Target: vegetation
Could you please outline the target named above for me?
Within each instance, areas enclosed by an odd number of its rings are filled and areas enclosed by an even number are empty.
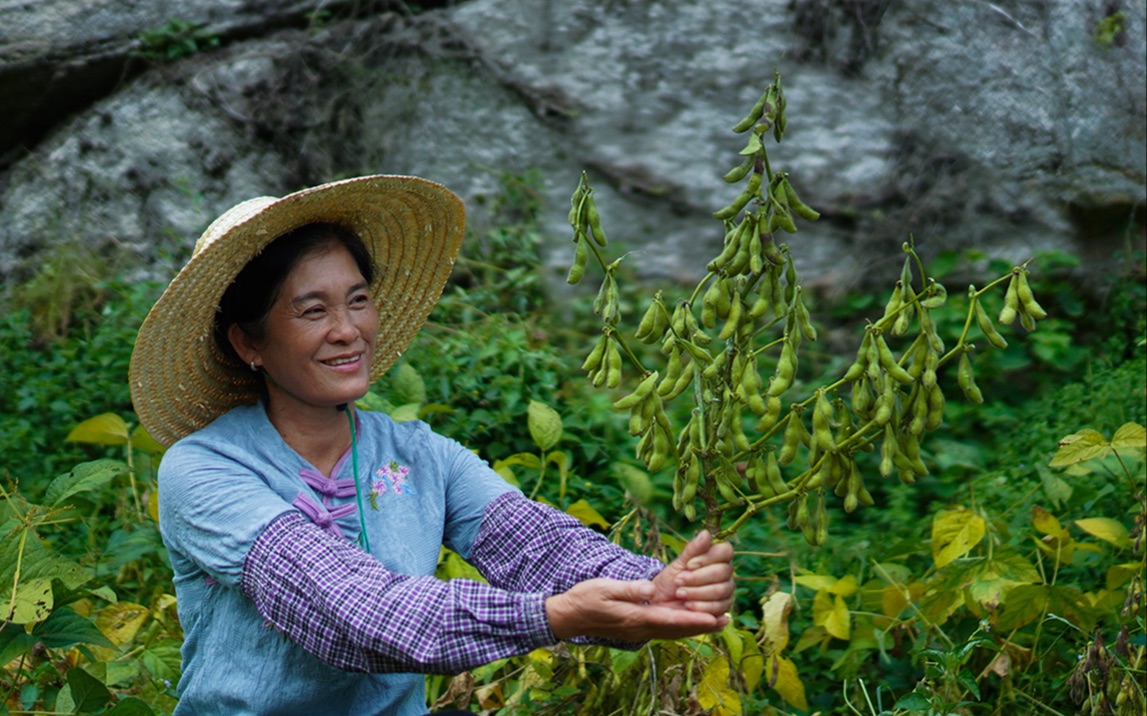
[[[612,261],[591,186],[583,177],[571,205],[573,279],[600,279],[600,290],[566,312],[547,303],[537,249],[542,240],[534,178],[506,176],[494,205],[498,225],[469,238],[453,284],[418,341],[360,405],[404,419],[420,418],[478,451],[505,477],[633,549],[667,558],[703,523],[734,542],[739,585],[733,623],[717,637],[650,644],[633,653],[592,645],[545,649],[456,676],[427,678],[431,701],[496,714],[879,714],[1144,713],[1145,383],[1143,254],[1128,256],[1129,272],[1101,292],[1071,282],[1072,257],[1054,253],[1013,268],[972,253],[928,259],[909,244],[893,290],[821,306],[802,289],[789,248],[779,241],[816,214],[789,190],[799,181],[773,166],[786,121],[779,77],[739,127],[749,138],[729,182],[747,187],[718,215],[728,242],[697,286],[674,300],[666,289],[648,296],[621,260]],[[133,335],[160,287],[92,277],[93,297],[45,312],[53,293],[10,293],[0,326],[0,446],[5,474],[0,505],[1,713],[160,714],[174,708],[181,638],[166,556],[155,523],[154,465],[161,451],[134,423],[125,382]],[[858,350],[832,354],[813,340],[828,328],[855,336]],[[957,267],[983,285],[949,293],[942,284]],[[476,576],[460,559],[443,552],[442,577]]]

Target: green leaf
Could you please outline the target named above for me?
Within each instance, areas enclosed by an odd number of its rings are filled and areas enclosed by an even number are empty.
[[[394,408],[389,414],[392,419],[396,422],[405,422],[418,419],[419,415],[419,403],[406,403]]]
[[[977,701],[981,698],[981,696],[979,687],[971,673],[966,670],[961,670],[956,679],[967,689],[969,693],[973,695]]]
[[[931,708],[931,702],[924,696],[916,692],[912,692],[899,699],[894,706],[895,709],[903,709],[909,711],[923,711]]]
[[[118,414],[108,412],[82,422],[73,429],[65,439],[72,442],[80,442],[107,445],[127,445],[130,439],[129,430],[127,424]]]
[[[1069,500],[1074,492],[1074,489],[1069,482],[1060,477],[1042,464],[1036,466],[1044,492],[1055,507],[1059,508]]]
[[[1004,598],[1004,609],[997,620],[997,627],[1005,630],[1009,630],[1023,626],[1037,619],[1047,606],[1049,598],[1049,586],[1041,584],[1018,585],[1007,592]]]
[[[104,684],[80,668],[71,668],[67,674],[67,680],[74,706],[75,713],[92,712],[106,705],[112,698],[111,693]]]
[[[1116,520],[1110,518],[1099,517],[1076,520],[1075,524],[1086,532],[1121,549],[1129,549],[1132,545],[1128,531],[1125,526]]]
[[[982,540],[986,532],[986,524],[983,518],[972,511],[961,508],[937,513],[933,520],[932,531],[932,552],[936,567],[941,568],[967,553]]]
[[[155,716],[155,712],[146,703],[135,697],[127,697],[122,699],[111,709],[104,714],[104,716]]]
[[[161,454],[165,452],[166,448],[155,440],[141,424],[135,427],[132,431],[130,439],[131,448],[155,454]]]
[[[154,644],[140,653],[140,659],[147,670],[157,679],[167,679],[174,684],[179,678],[181,663],[180,645],[174,640],[169,639]]]
[[[33,648],[37,644],[37,639],[26,632],[23,626],[14,624],[7,624],[0,632],[0,664],[8,664],[22,654]]]
[[[521,466],[536,469],[540,469],[542,465],[540,458],[536,455],[532,453],[516,453],[504,459],[496,461],[495,466],[508,466],[506,467]]]
[[[355,403],[357,408],[385,413],[389,415],[395,406],[388,400],[376,393],[368,391],[362,398],[358,399]]]
[[[1058,467],[1070,465],[1105,456],[1110,453],[1111,445],[1101,433],[1092,429],[1083,429],[1060,440],[1058,450],[1048,465]]]
[[[563,427],[560,415],[550,407],[538,401],[531,400],[528,409],[528,426],[531,437],[540,450],[546,451],[552,448],[561,439]]]
[[[114,644],[104,635],[92,621],[78,614],[69,607],[59,607],[45,620],[33,629],[32,634],[50,648],[69,647],[78,643],[82,643],[113,648]]]
[[[101,459],[94,461],[78,464],[69,472],[56,477],[49,485],[44,497],[45,502],[51,506],[57,506],[74,495],[99,489],[115,478],[127,472],[127,465],[119,460]]]
[[[600,513],[595,509],[584,499],[580,499],[568,507],[565,511],[576,518],[587,526],[592,526],[597,525],[604,529],[608,529],[610,525]]]
[[[396,404],[415,404],[420,405],[426,401],[426,391],[424,381],[412,365],[404,363],[395,369],[389,377],[390,391],[390,396]]]
[[[619,462],[613,465],[614,473],[630,498],[635,504],[643,506],[649,505],[653,497],[653,484],[648,474],[643,470],[627,463]]]

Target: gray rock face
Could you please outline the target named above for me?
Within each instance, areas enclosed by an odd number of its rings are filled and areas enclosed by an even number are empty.
[[[783,144],[769,147],[772,168],[788,171],[804,199],[822,211],[822,219],[788,238],[806,281],[840,290],[871,279],[884,283],[898,271],[900,243],[912,235],[927,255],[970,247],[1019,261],[1047,248],[1082,252],[1099,271],[1129,236],[1141,248],[1147,165],[1147,58],[1143,3],[1070,0],[991,2],[795,0],[628,2],[474,0],[413,17],[378,11],[339,21],[338,10],[315,22],[310,2],[200,0],[169,4],[78,0],[37,3],[0,0],[0,98],[39,82],[51,66],[53,90],[29,100],[11,100],[1,139],[43,137],[0,169],[0,277],[18,277],[43,247],[68,240],[130,250],[169,276],[210,220],[240,200],[360,173],[410,173],[443,182],[466,198],[474,225],[484,225],[481,198],[495,191],[500,173],[537,171],[546,204],[547,257],[555,266],[569,261],[567,202],[583,170],[589,171],[610,236],[630,252],[626,261],[642,275],[696,280],[721,245],[721,225],[710,216],[740,191],[719,179],[735,162],[745,139],[729,131],[779,69],[792,117]],[[123,68],[141,29],[163,25],[171,16],[205,24],[221,45],[170,64],[143,67],[129,80],[95,88],[81,79],[104,60]],[[70,118],[47,111],[69,92],[80,100]],[[36,32],[51,12],[51,29]]]

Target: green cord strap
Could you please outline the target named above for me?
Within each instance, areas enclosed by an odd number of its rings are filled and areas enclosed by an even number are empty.
[[[358,456],[356,432],[353,416],[349,406],[343,405],[342,407],[348,418],[352,443],[352,467],[355,484],[355,492],[360,525],[359,544],[366,552],[370,552],[369,538],[367,534],[367,525],[365,517],[359,479]]]

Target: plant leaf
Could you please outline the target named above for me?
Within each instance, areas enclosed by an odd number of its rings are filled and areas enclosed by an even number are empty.
[[[937,568],[943,567],[960,557],[966,554],[982,540],[986,532],[986,524],[983,518],[970,510],[961,508],[937,513],[933,520],[932,531],[932,551],[935,564]]]
[[[76,465],[72,470],[57,477],[49,484],[44,496],[44,501],[51,506],[59,505],[69,498],[79,493],[92,491],[101,488],[113,479],[128,472],[126,464],[117,460],[101,459]]]
[[[3,601],[3,608],[5,615],[4,621],[10,621],[15,624],[27,624],[40,622],[47,618],[51,612],[54,603],[52,589],[51,580],[47,578],[38,578],[22,581],[17,587],[14,601],[11,594],[4,594],[0,596]]]
[[[1063,438],[1059,442],[1059,448],[1048,465],[1055,467],[1066,466],[1104,456],[1110,453],[1111,445],[1101,433],[1092,429],[1084,429]]]
[[[850,637],[851,627],[850,613],[842,597],[823,591],[817,593],[814,598],[813,611],[813,619],[815,625],[822,626],[833,637],[847,641]]]
[[[730,687],[729,683],[730,667],[729,662],[723,655],[706,663],[702,678],[696,689],[698,703],[705,709],[710,709],[712,716],[740,716],[743,712],[743,708],[739,694]]]
[[[540,450],[547,451],[557,444],[561,438],[563,427],[560,415],[553,409],[543,403],[531,399],[528,409],[528,427],[531,437]]]
[[[1111,441],[1111,447],[1116,449],[1125,448],[1136,448],[1142,450],[1147,449],[1147,429],[1143,426],[1135,423],[1129,422],[1117,429]]]
[[[1009,630],[1023,626],[1037,619],[1047,606],[1049,597],[1049,586],[1041,584],[1026,584],[1016,586],[1004,595],[1004,610],[999,616],[996,623],[998,628]]]
[[[105,716],[155,716],[155,712],[146,703],[139,699],[134,697],[127,697],[119,700],[117,704],[110,710],[105,713]]]
[[[847,574],[827,589],[830,593],[846,598],[855,594],[859,587],[855,575]]]
[[[810,588],[818,592],[830,589],[837,583],[838,579],[830,575],[807,574],[796,576],[793,581],[799,585]]]
[[[112,643],[91,620],[78,614],[69,607],[59,607],[52,612],[48,618],[34,628],[32,634],[50,648],[70,647],[78,643],[109,647],[114,647]]]
[[[1128,532],[1124,525],[1116,520],[1109,518],[1098,517],[1076,520],[1075,524],[1086,532],[1121,549],[1129,549],[1132,545]]]
[[[71,668],[67,674],[67,680],[76,713],[85,713],[94,711],[102,707],[110,701],[112,697],[111,693],[104,684],[81,668]]]
[[[394,408],[389,414],[392,419],[396,422],[406,422],[418,419],[420,407],[419,403],[404,403]]]
[[[166,448],[155,440],[140,423],[131,431],[130,444],[132,448],[155,454],[163,454]]]
[[[803,711],[808,711],[808,706],[804,686],[794,663],[786,657],[775,653],[769,657],[765,670],[773,689],[793,708]]]
[[[587,526],[592,526],[597,525],[604,529],[608,529],[610,525],[600,513],[595,509],[584,499],[580,499],[564,510]]]
[[[762,606],[764,634],[764,641],[763,646],[766,652],[773,654],[783,651],[789,642],[790,636],[788,622],[788,617],[793,607],[791,593],[778,591],[773,593]]]
[[[424,381],[415,368],[408,363],[402,363],[389,377],[389,389],[390,396],[396,404],[411,404],[420,405],[426,401],[426,391]]]
[[[125,421],[117,414],[108,412],[89,419],[82,422],[72,429],[65,439],[72,442],[80,442],[107,445],[127,445],[130,439],[129,429]]]

